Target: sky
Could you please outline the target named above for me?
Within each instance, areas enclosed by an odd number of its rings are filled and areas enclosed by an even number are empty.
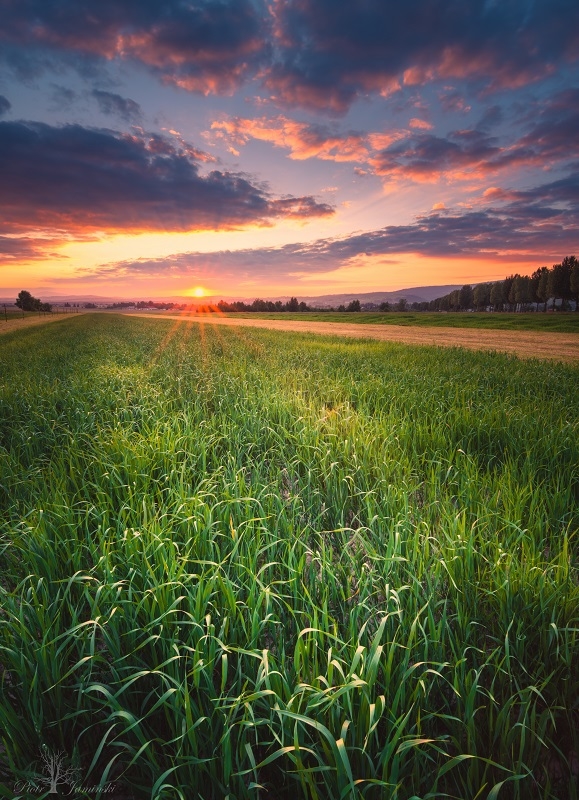
[[[90,295],[140,299],[208,295],[249,298],[395,290],[415,286],[473,283],[528,273],[579,252],[579,3],[575,0],[173,0],[0,0],[0,297],[26,289],[41,297]]]

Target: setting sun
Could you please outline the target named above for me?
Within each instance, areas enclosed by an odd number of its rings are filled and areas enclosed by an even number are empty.
[[[205,289],[200,286],[196,286],[191,292],[191,294],[195,297],[204,297],[206,293]]]

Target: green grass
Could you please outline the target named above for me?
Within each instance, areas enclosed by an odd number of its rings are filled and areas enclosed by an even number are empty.
[[[575,367],[462,350],[357,342],[255,329],[201,329],[193,324],[101,314],[75,317],[3,337],[0,361],[0,796],[15,797],[14,784],[37,776],[43,749],[63,752],[81,771],[83,785],[110,787],[141,798],[398,798],[577,798],[574,760],[579,749],[579,590],[577,549],[579,477],[579,370]]]
[[[574,312],[540,313],[443,313],[389,312],[385,313],[369,312],[350,313],[344,312],[273,313],[252,313],[227,314],[227,316],[252,318],[315,321],[366,324],[377,324],[434,327],[474,328],[505,330],[550,331],[561,333],[579,333],[579,314]]]
[[[4,305],[0,304],[0,334],[2,331],[2,323],[18,319],[45,317],[52,315],[62,314],[64,310],[59,307],[54,308],[52,312],[32,311],[23,311],[16,307],[7,305],[5,310]]]
[[[33,312],[23,311],[13,306],[6,306],[0,305],[0,323],[16,319],[23,318],[33,317],[39,316],[41,312]]]

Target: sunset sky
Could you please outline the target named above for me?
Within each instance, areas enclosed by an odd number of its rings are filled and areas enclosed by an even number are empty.
[[[146,299],[205,293],[233,297],[264,297],[374,291],[499,279],[514,271],[526,274],[579,252],[579,4],[576,0],[97,0],[0,0],[0,296],[9,297],[24,288],[42,297],[69,294]]]

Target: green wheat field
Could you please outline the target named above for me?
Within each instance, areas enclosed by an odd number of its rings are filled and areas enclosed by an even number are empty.
[[[579,769],[579,368],[488,353],[363,341],[97,314],[74,317],[5,335],[0,342],[0,797],[46,796],[35,784],[42,752],[62,752],[84,777],[75,797],[100,797],[283,800],[576,798]]]

